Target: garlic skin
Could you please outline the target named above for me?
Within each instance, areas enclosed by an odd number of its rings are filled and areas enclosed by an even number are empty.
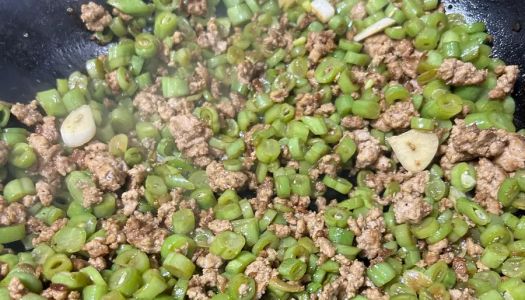
[[[65,145],[72,148],[79,147],[87,143],[95,136],[96,132],[96,126],[91,108],[87,105],[83,105],[78,108],[70,112],[68,116],[64,120],[60,128],[61,137]]]
[[[387,139],[397,159],[406,170],[412,172],[419,172],[424,170],[433,160],[437,152],[439,145],[439,141],[438,137],[435,133],[422,131],[413,129],[397,136],[393,136]]]

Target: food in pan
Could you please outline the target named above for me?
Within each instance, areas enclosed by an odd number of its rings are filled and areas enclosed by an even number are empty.
[[[57,80],[55,88],[39,92],[31,103],[0,106],[0,155],[2,190],[0,201],[0,299],[218,299],[524,299],[525,288],[525,139],[512,122],[516,103],[511,95],[519,69],[491,56],[490,37],[483,23],[466,24],[459,15],[446,15],[437,0],[370,1],[286,0],[153,0],[108,0],[106,7],[92,2],[82,5],[80,17],[99,43],[109,43],[108,54],[86,61],[86,69]]]

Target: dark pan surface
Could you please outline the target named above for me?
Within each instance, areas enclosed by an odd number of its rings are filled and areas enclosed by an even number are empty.
[[[89,58],[104,52],[106,49],[89,40],[90,35],[83,27],[79,18],[80,5],[89,0],[0,0],[0,100],[26,102],[32,100],[36,91],[53,86],[57,77],[67,77],[72,71],[83,68],[84,62]],[[457,12],[466,16],[469,21],[486,21],[489,32],[494,36],[495,56],[503,59],[509,64],[519,64],[523,74],[525,70],[525,29],[521,30],[521,26],[525,26],[524,17],[525,1],[519,0],[445,0],[444,4],[447,12]],[[519,128],[525,128],[525,86],[521,75],[514,94],[517,104],[516,122]]]

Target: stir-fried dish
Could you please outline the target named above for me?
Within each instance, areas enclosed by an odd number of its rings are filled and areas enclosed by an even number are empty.
[[[483,23],[466,24],[460,15],[446,15],[437,0],[294,0],[153,0],[108,0],[104,6],[91,2],[81,6],[81,18],[98,43],[110,43],[107,54],[86,61],[85,69],[57,80],[55,88],[39,92],[29,104],[0,105],[0,299],[40,300],[201,299],[225,300],[246,299],[483,299],[525,299],[525,138],[513,123],[515,104],[511,94],[519,69],[491,56],[491,39]]]

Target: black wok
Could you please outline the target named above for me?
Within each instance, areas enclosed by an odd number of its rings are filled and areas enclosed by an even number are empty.
[[[74,70],[82,69],[85,61],[89,58],[104,52],[105,48],[89,40],[90,34],[85,30],[79,18],[80,5],[90,0],[0,0],[0,99],[11,102],[26,102],[32,100],[36,91],[52,87],[56,78],[68,76]],[[525,73],[525,29],[521,31],[521,26],[525,26],[523,12],[525,4],[522,0],[444,0],[444,4],[447,12],[457,12],[466,16],[469,21],[483,21],[487,23],[488,30],[494,37],[494,55],[504,60],[509,64],[519,64],[522,72]],[[521,75],[514,93],[517,105],[516,122],[518,128],[525,128],[525,82]]]

